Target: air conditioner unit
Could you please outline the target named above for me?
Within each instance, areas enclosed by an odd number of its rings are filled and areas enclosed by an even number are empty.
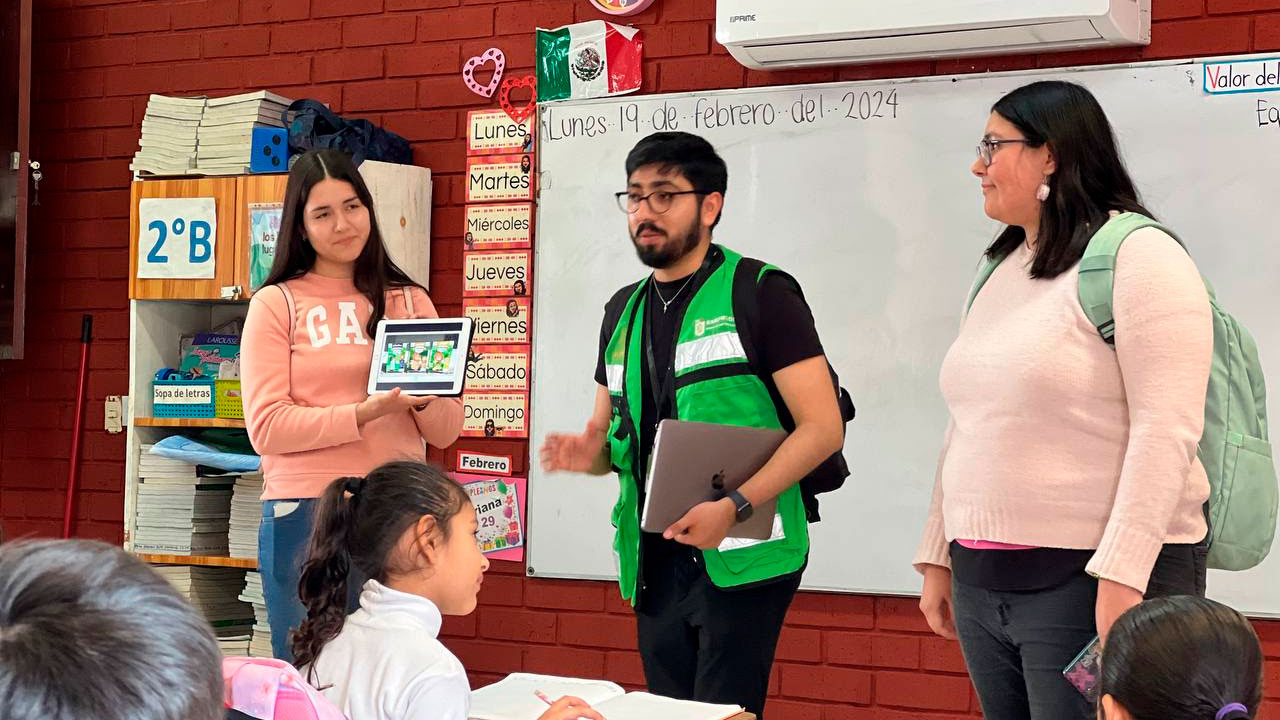
[[[717,0],[716,38],[743,66],[766,69],[911,59],[1061,51],[1108,46],[1142,45],[1150,42],[1150,0]]]

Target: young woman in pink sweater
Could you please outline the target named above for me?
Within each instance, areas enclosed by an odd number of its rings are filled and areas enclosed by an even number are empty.
[[[1114,619],[1149,595],[1204,594],[1207,477],[1195,454],[1202,429],[1213,337],[1207,293],[1189,254],[1169,235],[1151,227],[1131,234],[1118,252],[1114,283],[1115,347],[1107,345],[1082,310],[1078,294],[1077,267],[1090,238],[1116,211],[1148,214],[1123,166],[1109,122],[1093,96],[1081,86],[1063,82],[1039,82],[1014,90],[994,105],[973,165],[988,216],[1007,225],[986,254],[1005,258],[976,296],[942,365],[940,383],[951,417],[943,444],[930,512],[915,565],[924,575],[921,608],[935,633],[959,640],[988,720],[1090,718],[1094,711],[1061,672],[1095,635],[1105,637]]]
[[[390,460],[425,460],[424,441],[442,449],[456,441],[462,426],[462,407],[457,400],[403,395],[398,390],[369,396],[367,386],[376,324],[383,318],[437,317],[427,293],[392,262],[385,250],[374,213],[370,192],[347,154],[324,149],[298,157],[289,174],[275,260],[270,275],[251,301],[242,342],[242,381],[248,436],[262,458],[265,483],[259,542],[259,560],[276,658],[289,659],[289,633],[299,625],[305,613],[297,592],[303,549],[311,531],[315,500],[337,476],[361,475]]]

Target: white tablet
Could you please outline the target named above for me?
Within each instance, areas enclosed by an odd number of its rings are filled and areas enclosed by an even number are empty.
[[[368,386],[369,395],[386,392],[398,387],[405,394],[416,395],[456,396],[462,393],[474,322],[471,318],[446,318],[442,319],[384,319],[378,323]]]

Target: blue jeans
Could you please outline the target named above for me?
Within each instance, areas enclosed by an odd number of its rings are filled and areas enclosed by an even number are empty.
[[[316,498],[270,500],[263,502],[261,524],[259,530],[259,563],[272,638],[273,656],[292,663],[290,636],[307,616],[299,594],[299,581],[313,527]],[[363,578],[354,569],[348,577],[348,613],[356,608]],[[296,508],[280,516],[276,516],[277,505],[296,503]]]
[[[291,662],[290,633],[300,625],[306,614],[299,597],[298,587],[304,555],[312,530],[315,498],[294,500],[269,500],[263,502],[261,524],[259,530],[259,566],[272,636],[272,650],[276,658]],[[277,505],[297,503],[294,510],[278,517],[275,513]]]

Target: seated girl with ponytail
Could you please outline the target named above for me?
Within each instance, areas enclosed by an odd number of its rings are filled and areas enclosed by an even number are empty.
[[[295,663],[324,695],[354,720],[467,720],[471,687],[460,661],[437,639],[443,616],[472,613],[488,562],[477,546],[477,516],[466,492],[437,468],[414,462],[391,462],[374,469],[366,478],[343,477],[330,484],[318,501],[313,532],[299,588],[307,613],[291,644]],[[552,704],[539,720],[568,720],[579,718],[604,719],[579,698],[565,697]],[[355,613],[346,615],[347,580],[351,570],[366,578]]]
[[[1212,600],[1191,596],[1169,596],[1142,602],[1119,617],[1107,637],[1101,661],[1099,720],[1247,720],[1257,716],[1262,694],[1263,655],[1257,636],[1248,621],[1236,611]]]

